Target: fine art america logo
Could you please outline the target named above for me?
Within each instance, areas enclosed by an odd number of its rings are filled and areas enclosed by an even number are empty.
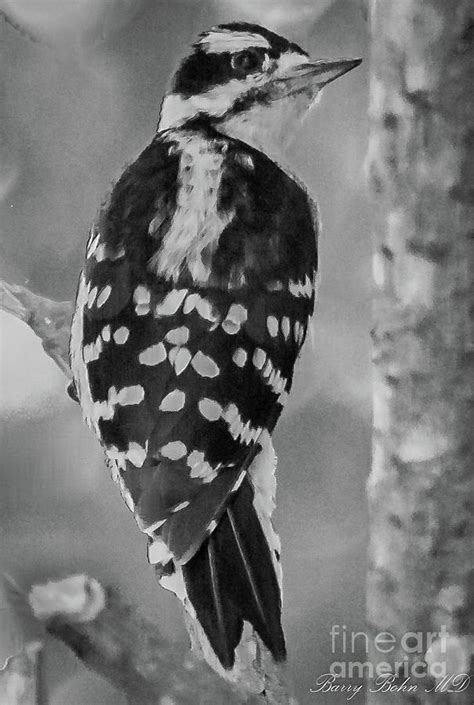
[[[348,701],[356,697],[364,688],[374,693],[380,693],[463,692],[469,687],[470,677],[466,672],[469,666],[470,644],[465,643],[465,637],[451,636],[443,625],[438,632],[408,632],[397,638],[393,633],[386,631],[370,636],[364,631],[349,632],[345,625],[333,625],[330,632],[332,654],[343,658],[332,662],[327,672],[318,676],[309,692],[329,695],[343,693]],[[372,660],[354,660],[361,651],[367,655],[371,652]],[[356,682],[350,683],[356,681],[366,680],[367,684]]]

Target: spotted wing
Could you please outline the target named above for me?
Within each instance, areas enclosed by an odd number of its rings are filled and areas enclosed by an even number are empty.
[[[84,286],[82,362],[86,371],[87,389],[81,391],[90,395],[89,420],[105,446],[108,457],[117,464],[122,482],[130,495],[137,519],[144,530],[157,525],[175,557],[187,560],[199,546],[209,528],[223,509],[229,493],[237,488],[258,447],[258,439],[263,429],[273,430],[291,385],[294,363],[304,339],[308,317],[314,304],[310,279],[300,282],[282,282],[279,290],[240,293],[186,288],[160,289],[137,284],[125,304],[117,313],[111,285],[97,286],[96,281],[103,268],[99,264],[89,272],[90,278]],[[100,296],[106,286],[111,287],[109,296]],[[89,297],[95,287],[98,293]]]

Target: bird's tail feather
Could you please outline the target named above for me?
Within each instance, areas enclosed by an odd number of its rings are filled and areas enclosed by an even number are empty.
[[[284,637],[281,625],[281,596],[279,583],[275,571],[273,557],[254,505],[254,490],[247,477],[227,508],[217,526],[192,559],[182,567],[187,596],[194,608],[198,620],[211,646],[224,668],[230,669],[234,666],[235,649],[240,642],[245,621],[251,624],[271,653],[276,661],[283,661],[286,656]]]

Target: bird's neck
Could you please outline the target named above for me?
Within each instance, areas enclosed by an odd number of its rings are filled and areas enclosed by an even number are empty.
[[[286,152],[294,137],[301,115],[297,105],[293,102],[277,101],[271,105],[255,103],[252,107],[244,111],[229,112],[214,116],[191,109],[190,101],[184,100],[178,96],[168,94],[162,104],[158,130],[184,130],[188,132],[195,129],[200,130],[203,126],[211,132],[217,133],[231,139],[238,140],[262,152],[287,171],[287,163]]]
[[[217,122],[214,129],[232,139],[236,139],[262,152],[279,165],[285,164],[287,148],[291,143],[295,130],[289,127],[289,121],[284,112],[284,106],[279,105],[269,106],[256,104],[253,108],[245,112],[232,114]]]

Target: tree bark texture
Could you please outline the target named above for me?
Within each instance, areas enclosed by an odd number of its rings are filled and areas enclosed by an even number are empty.
[[[472,687],[450,694],[441,682],[443,662],[450,676],[470,669],[474,628],[473,503],[474,428],[473,419],[474,383],[472,255],[474,228],[474,2],[468,0],[374,0],[371,9],[372,55],[370,98],[371,129],[367,164],[376,212],[374,248],[375,309],[374,340],[374,425],[372,469],[368,485],[371,525],[368,611],[372,640],[379,632],[390,632],[396,639],[390,646],[372,645],[371,661],[390,663],[400,685],[408,675],[415,691],[399,690],[385,696],[374,677],[368,703],[454,703],[464,705],[472,702]],[[418,675],[426,662],[432,671],[425,679]],[[416,674],[410,668],[421,661]],[[437,684],[438,692],[425,692]]]

